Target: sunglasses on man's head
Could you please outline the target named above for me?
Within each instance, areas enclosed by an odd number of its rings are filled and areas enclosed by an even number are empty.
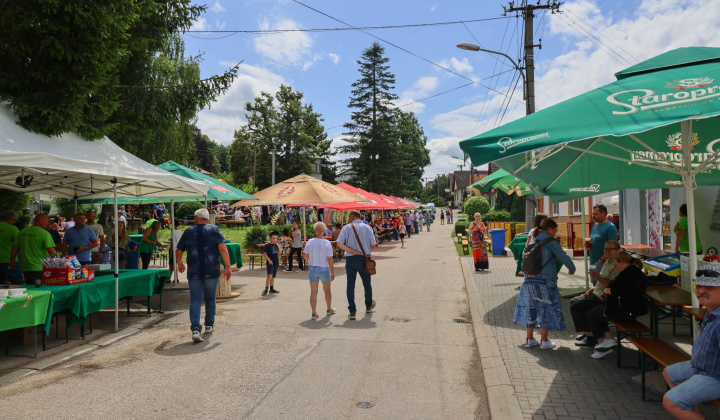
[[[720,277],[720,272],[719,272],[712,270],[697,270],[695,274],[697,278],[698,277],[704,276],[705,277]]]

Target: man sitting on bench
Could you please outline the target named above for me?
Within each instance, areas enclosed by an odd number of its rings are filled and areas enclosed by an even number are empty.
[[[707,309],[707,313],[701,325],[701,331],[693,346],[691,360],[678,363],[668,366],[662,373],[670,389],[663,398],[663,404],[667,411],[677,419],[704,419],[697,409],[697,405],[703,402],[720,398],[720,273],[717,266],[707,265],[696,271],[696,289],[695,293],[700,305]]]

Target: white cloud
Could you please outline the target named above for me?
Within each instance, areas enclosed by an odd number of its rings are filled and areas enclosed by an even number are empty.
[[[462,72],[468,73],[473,71],[473,67],[468,63],[468,58],[463,58],[461,61],[454,57],[453,57],[448,60],[443,60],[439,62],[441,66],[452,69],[458,73],[464,73]]]
[[[209,30],[209,25],[207,21],[204,17],[199,17],[192,25],[190,29],[190,30],[195,31],[200,31]]]
[[[256,52],[278,64],[284,64],[306,66],[309,60],[313,60],[310,53],[313,42],[312,38],[306,33],[302,32],[286,32],[278,34],[259,35],[254,38],[254,44]],[[272,27],[274,29],[299,29],[300,25],[292,19],[277,19]],[[263,19],[259,25],[261,30],[266,30],[271,28],[270,23],[267,19]]]
[[[614,73],[640,61],[646,60],[669,50],[691,46],[716,46],[720,35],[720,11],[716,0],[644,0],[638,4],[636,9],[620,18],[614,18],[612,14],[602,12],[595,0],[578,0],[565,3],[561,8],[565,10],[562,15],[549,15],[549,33],[544,36],[544,43],[564,44],[565,50],[560,54],[551,58],[546,55],[545,50],[536,52],[536,108],[541,109],[615,81]],[[495,127],[498,123],[497,112],[502,109],[503,97],[491,91],[486,100],[484,93],[473,100],[479,101],[433,117],[430,124],[432,135],[427,147],[440,150],[431,151],[432,165],[426,168],[427,175],[452,170],[450,155],[460,156],[459,142],[472,136]],[[502,125],[525,115],[524,106],[513,102],[502,120]],[[599,40],[606,45],[599,48],[587,39],[592,33],[593,39],[595,43],[600,44]],[[632,62],[625,62],[609,51],[614,51]],[[577,32],[578,27],[589,29],[584,36]],[[522,96],[519,85],[514,98],[520,100]],[[455,69],[451,60],[443,62]],[[508,86],[495,89],[506,92]],[[587,22],[593,29],[588,28],[582,21]],[[690,22],[693,29],[687,30]]]
[[[225,8],[220,4],[219,0],[216,0],[216,1],[209,9],[212,11],[216,13],[220,13],[225,11]]]
[[[225,28],[226,24],[226,22],[220,22],[218,19],[217,21],[216,19],[215,24],[217,30],[221,30]]]
[[[240,64],[238,76],[226,93],[213,103],[210,109],[199,112],[197,126],[212,139],[224,144],[231,144],[234,132],[246,123],[245,116],[245,103],[251,101],[263,91],[272,94],[278,91],[281,84],[289,83],[281,76],[261,67],[244,64]],[[220,62],[223,67],[231,67],[237,64],[232,62]]]
[[[338,55],[333,53],[329,53],[328,55],[333,63],[333,64],[337,65],[341,59],[342,58]]]
[[[430,11],[435,11],[437,8],[437,4],[433,4],[430,8]]]
[[[426,104],[422,102],[412,103],[417,100],[428,96],[438,87],[438,77],[427,76],[426,77],[422,77],[416,81],[412,88],[401,93],[398,102],[398,106],[401,106],[403,111],[408,112],[423,113]]]

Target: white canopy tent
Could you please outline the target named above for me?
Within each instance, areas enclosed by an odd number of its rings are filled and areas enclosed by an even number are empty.
[[[0,107],[0,188],[28,193],[43,194],[73,199],[100,198],[114,198],[114,214],[117,215],[117,197],[153,197],[170,199],[177,197],[203,197],[207,195],[208,185],[169,173],[123,150],[107,138],[94,141],[88,141],[70,132],[54,138],[31,132],[18,125],[16,117],[4,107]],[[118,256],[115,252],[115,275],[116,285],[115,330],[118,330]],[[118,243],[117,216],[115,220],[115,243]]]

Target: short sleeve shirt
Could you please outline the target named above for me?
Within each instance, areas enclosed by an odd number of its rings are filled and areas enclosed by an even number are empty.
[[[85,247],[97,239],[96,235],[93,229],[86,225],[84,225],[80,228],[74,227],[66,230],[64,239],[68,244],[68,253],[76,255],[78,260],[82,262],[89,261],[91,260],[91,250],[87,250],[77,253],[73,250],[77,247]]]
[[[329,267],[327,259],[328,257],[332,258],[333,254],[332,245],[328,240],[319,238],[311,238],[306,245],[305,251],[309,256],[309,265],[317,267]]]
[[[693,346],[691,360],[691,364],[695,370],[695,373],[716,378],[720,378],[720,307],[713,312],[707,314],[701,325],[701,331]]]
[[[371,255],[371,246],[376,244],[375,236],[370,226],[356,220],[353,222],[344,226],[337,240],[338,243],[341,243],[352,249],[362,253],[362,250],[358,243],[354,232],[353,231],[353,226],[354,226],[360,239],[366,255]],[[345,256],[348,257],[352,255],[351,253],[345,252]]]
[[[591,240],[591,246],[589,258],[590,264],[594,264],[603,256],[605,243],[609,240],[618,240],[618,233],[617,228],[611,221],[607,221],[602,224],[595,224],[592,228],[590,236]]]
[[[188,279],[193,280],[202,280],[219,278],[220,274],[220,253],[218,246],[226,242],[220,230],[217,226],[208,224],[199,224],[186,229],[179,242],[177,248],[183,251],[187,251]]]
[[[678,228],[684,231],[684,235],[680,245],[680,252],[689,252],[689,242],[688,221],[687,217],[682,217],[678,219]],[[701,242],[698,228],[696,222],[695,226],[696,230],[696,242],[697,252],[703,251],[703,247]]]
[[[18,246],[20,253],[21,268],[23,272],[32,271],[42,271],[43,268],[41,259],[48,257],[48,253],[47,248],[51,248],[55,246],[54,242],[49,232],[37,226],[30,226],[20,231],[13,245]]]
[[[0,221],[0,263],[4,263],[6,264],[10,262],[10,256],[12,247],[19,233],[19,229],[16,226]]]
[[[99,239],[101,235],[104,235],[104,230],[103,226],[96,222],[92,225],[86,225],[89,227],[95,232],[96,238],[98,238]],[[99,250],[99,244],[98,246],[92,249],[91,248],[91,252],[98,252]]]
[[[298,229],[293,231],[293,234],[297,234],[297,236],[293,237],[293,245],[292,243],[293,248],[302,248],[302,238],[301,231],[302,230]]]
[[[279,251],[277,243],[273,244],[274,243],[268,243],[264,245],[264,248],[263,253],[267,255],[269,259],[273,262],[274,266],[279,264]]]

